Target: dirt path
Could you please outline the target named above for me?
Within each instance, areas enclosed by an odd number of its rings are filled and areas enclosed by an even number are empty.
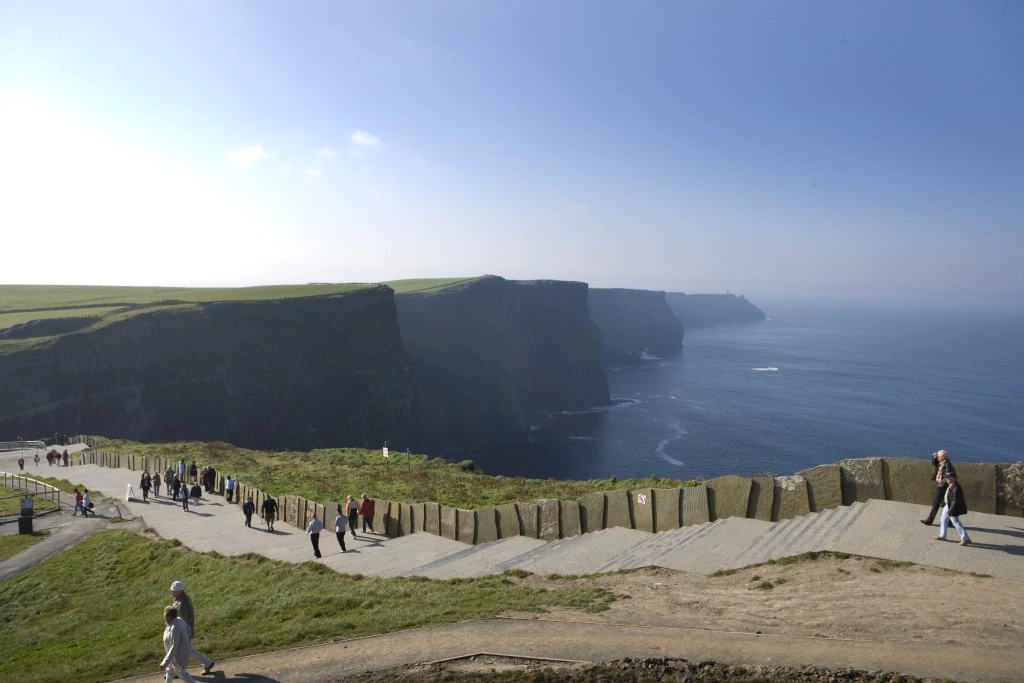
[[[659,569],[600,577],[591,583],[609,587],[622,597],[607,613],[593,614],[567,611],[461,623],[252,656],[219,663],[219,676],[196,679],[221,681],[322,682],[347,680],[368,672],[480,652],[589,661],[606,661],[628,657],[681,658],[767,666],[807,666],[895,671],[923,678],[943,678],[961,681],[1018,681],[1024,668],[1024,583],[1007,580],[970,576],[933,568],[900,567],[854,558],[843,560],[829,559],[748,569],[729,576],[711,577]],[[588,581],[527,577],[523,582],[548,587]],[[157,681],[156,675],[134,680]],[[758,588],[768,580],[774,588]]]

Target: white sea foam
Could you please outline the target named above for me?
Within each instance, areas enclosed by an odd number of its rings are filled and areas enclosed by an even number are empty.
[[[665,360],[661,357],[659,357],[649,353],[646,350],[641,353],[640,357],[642,360],[653,361],[658,361]]]
[[[752,368],[753,371],[764,372],[778,372],[779,369],[776,367],[758,367],[756,368]]]
[[[572,410],[560,411],[558,415],[574,415],[591,414],[607,412],[624,409],[643,403],[640,399],[632,398],[613,398],[611,404],[580,410]]]
[[[680,420],[674,420],[670,427],[671,431],[674,432],[674,436],[660,441],[656,449],[656,453],[660,458],[673,465],[681,466],[685,463],[669,455],[666,450],[669,444],[680,439],[688,433],[683,427]]]
[[[583,441],[593,441],[594,437],[590,436],[576,435],[572,435],[568,437],[570,440]]]

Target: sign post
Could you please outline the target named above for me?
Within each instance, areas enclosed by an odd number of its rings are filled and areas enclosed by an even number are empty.
[[[386,466],[386,470],[388,469],[389,461],[389,450],[387,446],[387,442],[385,440],[385,444],[383,448],[383,456],[385,460]]]

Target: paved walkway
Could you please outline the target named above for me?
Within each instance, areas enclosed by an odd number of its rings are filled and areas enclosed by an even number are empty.
[[[748,665],[848,667],[871,671],[895,671],[923,678],[953,679],[963,682],[991,683],[1020,680],[1020,672],[1024,670],[1024,649],[1009,650],[976,648],[936,647],[935,643],[887,642],[761,635],[749,633],[549,620],[491,619],[400,632],[252,656],[217,663],[216,670],[208,677],[197,676],[197,680],[238,681],[269,683],[324,683],[344,680],[364,672],[485,652],[569,660],[602,661],[624,658],[668,657],[741,663]],[[156,674],[126,680],[154,683],[164,680]]]

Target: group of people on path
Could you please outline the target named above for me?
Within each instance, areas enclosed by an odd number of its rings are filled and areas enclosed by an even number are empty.
[[[72,517],[73,516],[77,516],[80,511],[86,517],[91,513],[94,517],[96,512],[93,512],[94,504],[91,502],[90,495],[87,489],[80,490],[74,487],[73,492],[75,496],[75,505]]]
[[[50,449],[45,456],[49,466],[59,466],[67,467],[69,464],[69,453],[66,449],[61,453],[54,449]],[[19,456],[18,463],[20,470],[24,471],[25,465],[25,460],[23,456]],[[42,460],[37,452],[33,459],[37,468]]]
[[[208,675],[212,670],[215,662],[191,646],[195,638],[195,613],[190,596],[186,593],[184,584],[180,581],[174,581],[169,588],[174,602],[164,609],[164,621],[166,625],[163,636],[163,641],[165,654],[160,664],[165,673],[165,683],[172,683],[174,678],[179,678],[186,683],[196,683],[188,671],[188,666],[193,659],[205,667],[201,674]]]
[[[940,509],[942,510],[940,521],[940,530],[935,540],[946,541],[950,522],[960,535],[960,546],[971,546],[971,540],[959,517],[968,513],[966,500],[963,490],[958,481],[955,469],[945,450],[939,450],[932,455],[932,463],[935,469],[935,488],[932,505],[929,515],[920,521],[927,526],[931,526]]]
[[[368,527],[371,533],[375,533],[373,526],[373,518],[375,511],[375,501],[363,493],[361,501],[357,501],[349,494],[343,506],[339,504],[339,513],[335,520],[336,538],[343,553],[347,551],[345,540],[346,529],[350,532],[352,540],[357,538],[356,532],[360,515],[362,519],[362,533],[366,533]],[[307,527],[306,532],[310,537],[315,557],[320,558],[322,557],[319,547],[319,537],[324,525],[314,512],[312,519]]]

